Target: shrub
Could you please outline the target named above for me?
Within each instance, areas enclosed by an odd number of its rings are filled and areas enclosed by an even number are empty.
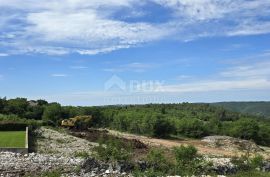
[[[177,163],[179,163],[183,164],[187,162],[193,161],[194,159],[198,157],[197,150],[194,146],[189,145],[187,146],[183,146],[182,144],[182,146],[174,148],[174,152]]]
[[[252,119],[247,119],[241,118],[243,119],[240,119],[234,123],[231,134],[235,137],[242,138],[240,139],[252,140],[257,141],[258,139],[258,133],[259,127],[257,121]]]
[[[146,162],[147,160],[148,165],[152,167],[152,169],[158,172],[162,172],[166,174],[169,170],[172,165],[166,158],[164,155],[164,151],[163,151],[159,149],[152,149],[147,155]]]
[[[259,168],[260,169],[263,165],[264,160],[263,156],[259,155],[255,155],[254,157],[250,157],[249,153],[244,155],[239,158],[236,158],[232,159],[232,163],[236,165],[237,166],[239,171],[251,171]]]
[[[157,117],[157,118],[154,124],[153,129],[153,136],[162,138],[167,137],[172,133],[173,133],[175,128],[172,125],[167,119],[161,117]]]
[[[197,150],[194,146],[190,145],[186,146],[182,146],[174,148],[174,152],[176,161],[176,167],[175,172],[176,170],[177,175],[193,175],[200,174],[200,175],[207,171],[210,164],[205,162],[201,156],[199,154],[198,156]]]
[[[263,156],[259,155],[254,156],[256,157],[251,158],[249,162],[252,169],[261,168],[263,166],[264,160]]]
[[[205,126],[204,125],[203,121],[197,119],[191,118],[192,119],[186,118],[180,121],[177,128],[178,134],[180,134],[184,135],[188,137],[195,138],[200,138],[208,135],[208,133]]]
[[[102,160],[113,162],[126,161],[130,160],[131,156],[132,149],[131,145],[127,145],[117,139],[110,138],[109,140],[100,140],[99,145],[94,149],[96,152],[97,157]]]

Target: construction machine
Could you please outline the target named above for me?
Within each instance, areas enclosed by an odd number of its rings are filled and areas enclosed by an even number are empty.
[[[75,116],[77,117],[62,120],[61,125],[61,126],[72,129],[73,128],[80,129],[84,129],[88,128],[89,124],[90,125],[92,118],[93,117],[88,115],[86,116]]]

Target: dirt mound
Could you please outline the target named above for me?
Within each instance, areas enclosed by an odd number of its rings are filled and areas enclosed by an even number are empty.
[[[235,150],[254,152],[259,152],[264,151],[258,145],[251,141],[245,140],[240,139],[227,136],[207,136],[202,139],[202,141],[207,143],[207,146],[211,147],[218,148],[231,151],[237,151]]]
[[[109,133],[110,132],[106,130],[94,129],[90,129],[86,131],[71,131],[70,134],[77,137],[85,139],[91,142],[98,142],[103,139],[107,139],[105,140],[112,139],[118,140],[120,141],[127,145],[131,145],[133,148],[138,149],[146,149],[148,148],[146,144],[137,139],[129,139],[117,136],[115,136]]]

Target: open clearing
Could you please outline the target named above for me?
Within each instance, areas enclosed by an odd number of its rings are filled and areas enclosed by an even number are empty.
[[[26,134],[25,131],[0,131],[0,147],[3,148],[24,148],[25,146],[25,138]]]
[[[244,151],[234,150],[225,150],[220,148],[210,147],[209,147],[207,143],[202,141],[198,139],[189,139],[177,140],[161,139],[148,137],[140,135],[137,135],[126,133],[121,132],[113,130],[106,130],[110,133],[109,134],[129,139],[135,139],[141,141],[141,142],[153,147],[160,147],[171,148],[182,145],[192,145],[196,147],[201,154],[206,155],[221,157],[231,157],[240,156],[244,154],[245,153]],[[270,148],[268,147],[261,147],[263,150],[263,152],[257,152],[262,155],[267,159],[270,159]]]

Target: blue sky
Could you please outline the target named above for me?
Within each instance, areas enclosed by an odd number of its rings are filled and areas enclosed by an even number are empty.
[[[39,0],[38,4],[35,0],[0,0],[0,96],[9,98],[20,97],[26,97],[30,99],[45,99],[59,102],[65,105],[90,105],[155,103],[188,102],[247,101],[270,101],[270,0],[139,0],[48,0]]]

